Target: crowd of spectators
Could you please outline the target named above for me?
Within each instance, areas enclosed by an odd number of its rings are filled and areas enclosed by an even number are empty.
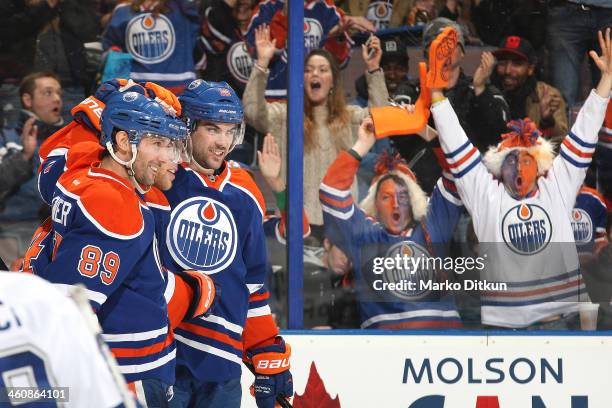
[[[612,26],[612,4],[601,0],[504,1],[488,0],[420,0],[402,1],[304,0],[304,211],[307,224],[304,251],[305,326],[310,327],[354,327],[360,325],[354,261],[347,244],[325,234],[319,187],[331,164],[357,141],[359,127],[371,107],[416,102],[421,91],[417,73],[409,72],[410,55],[427,62],[430,43],[449,25],[459,32],[458,46],[452,58],[448,85],[444,92],[475,147],[482,153],[499,143],[509,121],[529,117],[547,139],[559,146],[572,126],[571,110],[579,106],[598,79],[599,70],[589,65],[588,50],[598,50],[597,31]],[[138,82],[155,82],[179,93],[194,78],[228,82],[243,99],[247,130],[244,144],[233,151],[231,157],[252,171],[266,197],[270,209],[269,247],[285,246],[283,234],[277,234],[285,208],[286,160],[279,160],[289,143],[296,143],[287,130],[287,0],[157,0],[5,0],[0,4],[0,257],[10,263],[23,252],[39,221],[50,213],[41,200],[37,189],[38,145],[70,120],[70,109],[95,89],[105,73],[116,69]],[[407,135],[379,139],[364,153],[349,192],[357,203],[368,196],[380,154],[398,155],[418,179],[423,192],[431,196],[444,172],[434,122],[430,119],[426,137]],[[585,186],[612,213],[612,109],[605,126]],[[599,327],[612,327],[612,311],[606,315],[612,291],[612,281],[602,265],[610,265],[610,246],[600,244],[589,250],[603,260],[590,262],[587,289],[595,288],[602,304]],[[284,321],[287,283],[286,261],[282,251],[270,250],[270,287],[279,323]],[[466,211],[458,218],[452,248],[459,256],[473,234]],[[598,211],[598,242],[610,240],[610,224]],[[468,48],[480,53],[478,68],[468,73],[464,67]],[[467,327],[478,314],[460,307],[473,301],[456,299],[457,307]],[[363,75],[347,75],[349,65],[363,67]],[[129,64],[115,67],[118,56]],[[270,161],[280,166],[277,174]]]

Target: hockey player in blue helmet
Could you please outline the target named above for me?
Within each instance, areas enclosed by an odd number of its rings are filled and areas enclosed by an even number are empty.
[[[179,97],[183,111],[183,116],[186,120],[191,130],[194,155],[192,163],[197,170],[207,174],[220,173],[226,156],[232,151],[235,146],[242,143],[245,130],[242,103],[232,88],[225,82],[209,82],[201,80],[195,80],[189,84],[185,90]]]
[[[176,169],[189,131],[183,122],[152,99],[138,92],[124,92],[110,97],[101,116],[101,141],[85,141],[73,145],[67,155],[66,169],[57,181],[52,200],[53,205],[50,229],[44,233],[53,239],[52,260],[34,272],[63,290],[82,283],[103,329],[104,337],[130,387],[147,406],[165,406],[175,378],[175,360],[176,350],[168,304],[166,300],[167,287],[178,288],[180,279],[164,271],[160,264],[157,244],[155,206],[150,204],[148,196],[136,191],[152,185],[158,172],[170,163]],[[207,312],[214,294],[213,281],[203,274],[194,273],[192,278],[204,284],[194,289],[192,300],[185,294],[185,316],[190,318]],[[81,161],[73,159],[80,154]],[[46,240],[45,235],[36,239]]]
[[[184,116],[191,129],[193,156],[190,163],[179,166],[172,188],[164,193],[173,209],[166,237],[166,247],[178,266],[208,273],[222,290],[210,315],[183,323],[174,331],[177,342],[177,375],[170,407],[238,408],[241,401],[241,367],[244,354],[256,370],[255,396],[259,408],[272,408],[278,396],[292,397],[292,378],[289,369],[290,346],[279,336],[268,303],[269,295],[264,285],[267,261],[262,221],[265,210],[263,196],[246,170],[229,165],[225,158],[235,145],[242,142],[244,131],[242,103],[228,83],[197,80],[191,83],[179,97]],[[262,355],[284,362],[281,366],[266,370],[257,368]]]
[[[144,193],[152,186],[161,165],[167,163],[174,171],[178,163],[190,160],[188,129],[185,124],[166,108],[157,102],[138,92],[126,92],[112,96],[108,101],[101,117],[102,132],[100,141],[115,163],[107,162],[117,169],[121,175],[124,171],[139,192]],[[144,152],[154,154],[158,160],[148,161],[138,159],[138,155]]]

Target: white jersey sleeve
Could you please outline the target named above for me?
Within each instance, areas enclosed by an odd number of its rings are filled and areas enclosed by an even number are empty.
[[[603,123],[609,98],[602,98],[593,89],[580,110],[576,120],[569,133],[564,139],[559,149],[559,155],[554,159],[552,169],[546,177],[547,182],[554,183],[559,190],[564,205],[568,212],[573,209],[578,192],[583,182],[597,143],[599,131]]]
[[[118,387],[92,333],[88,328],[85,319],[73,301],[42,279],[30,274],[0,272],[0,388],[19,387],[35,387],[39,389],[51,387],[67,387],[66,401],[56,400],[57,407],[94,407],[105,408],[122,406],[123,401]],[[39,401],[22,406],[35,406]]]
[[[486,228],[487,220],[495,219],[493,214],[486,213],[496,206],[489,205],[489,201],[499,201],[504,191],[503,185],[494,179],[482,162],[481,154],[475,146],[471,143],[461,125],[449,101],[447,99],[433,105],[431,109],[442,148],[454,179],[458,193],[467,210],[473,217],[474,228],[478,236],[483,237],[479,232],[482,228]]]

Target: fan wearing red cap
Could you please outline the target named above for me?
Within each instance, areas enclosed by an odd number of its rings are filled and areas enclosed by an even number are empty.
[[[537,61],[536,52],[528,40],[517,36],[509,36],[504,39],[498,49],[492,52],[497,61],[491,77],[491,83],[501,90],[510,108],[510,119],[521,119],[525,117],[531,118],[542,132],[544,136],[560,143],[567,133],[568,127],[568,121],[565,102],[558,89],[542,81],[538,81],[536,77],[536,67]]]
[[[487,281],[507,283],[507,289],[481,292],[481,318],[484,325],[511,328],[573,328],[577,321],[578,301],[589,301],[581,273],[570,218],[571,213],[594,152],[612,88],[612,41],[609,28],[605,34],[599,33],[601,56],[592,50],[589,54],[601,72],[601,79],[584,103],[572,128],[561,144],[558,156],[554,157],[552,144],[544,138],[530,119],[515,120],[508,124],[509,130],[498,145],[491,147],[483,158],[469,140],[450,104],[439,89],[431,89],[432,113],[441,145],[461,198],[471,216],[480,251],[487,261],[479,276]],[[522,53],[521,42],[515,42],[512,47],[514,53]]]

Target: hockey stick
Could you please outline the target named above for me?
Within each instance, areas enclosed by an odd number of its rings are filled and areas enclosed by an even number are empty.
[[[278,395],[277,397],[276,395],[276,402],[283,408],[293,408],[292,404],[283,396]],[[256,374],[253,365],[244,361],[243,362],[247,367],[254,376]]]
[[[134,398],[128,389],[127,385],[123,376],[119,371],[117,363],[108,346],[102,337],[102,330],[96,316],[93,312],[85,291],[82,284],[72,286],[69,291],[69,295],[73,300],[84,317],[88,327],[96,339],[101,353],[110,371],[114,381],[117,386],[123,401],[125,408],[136,408],[136,406]]]

